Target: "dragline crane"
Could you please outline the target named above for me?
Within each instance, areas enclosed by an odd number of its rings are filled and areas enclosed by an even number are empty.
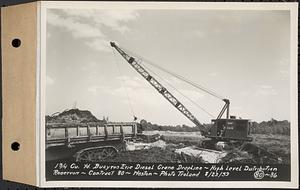
[[[137,62],[134,58],[130,56],[120,48],[113,42],[111,42],[111,46],[115,48],[131,66],[143,77],[163,96],[165,98],[178,110],[191,121],[197,126],[201,127],[203,129],[202,130],[206,131],[206,129],[196,118],[177,98],[173,95],[159,82],[152,76],[150,75],[148,71],[144,69],[144,67]]]
[[[219,97],[218,98],[224,100],[225,104],[216,119],[212,120],[213,125],[209,130],[202,124],[199,121],[175,96],[154,77],[140,64],[140,60],[135,58],[127,53],[114,42],[110,42],[111,47],[113,47],[140,75],[147,81],[169,102],[186,117],[198,127],[199,127],[206,137],[213,141],[223,140],[224,141],[234,140],[243,141],[249,141],[252,139],[248,136],[250,132],[249,120],[245,119],[237,119],[233,116],[229,116],[229,109],[230,101],[227,99]],[[226,119],[222,119],[222,117],[226,110]],[[215,95],[209,91],[203,90],[210,94]]]

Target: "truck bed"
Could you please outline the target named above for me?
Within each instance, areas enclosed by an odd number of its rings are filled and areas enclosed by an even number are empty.
[[[105,141],[121,140],[130,139],[136,137],[137,131],[136,123],[132,122],[111,122],[106,124],[94,122],[95,123],[78,123],[74,124],[70,123],[50,123],[46,124],[46,149],[50,147],[61,146],[65,145],[67,146],[79,144],[98,142]]]

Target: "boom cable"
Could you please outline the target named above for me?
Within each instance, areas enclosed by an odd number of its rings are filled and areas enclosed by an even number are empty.
[[[160,66],[145,58],[127,49],[122,47],[122,49],[123,49],[133,55],[137,58],[144,61],[142,62],[153,66],[154,67],[158,68],[158,69],[163,71],[180,80],[185,82],[190,85],[213,96],[217,98],[222,100],[225,99],[224,97],[213,91],[190,80],[180,75],[166,69]]]
[[[112,50],[114,57],[117,68],[119,73],[121,77],[122,82],[122,86],[126,94],[130,108],[133,115],[135,121],[136,118],[133,107],[129,94],[128,90],[126,86],[124,75],[123,76],[122,70],[117,59],[116,54],[114,49],[112,47]]]
[[[166,80],[165,79],[161,77],[157,74],[151,69],[144,64],[143,63],[141,59],[140,58],[139,64],[143,65],[143,67],[144,67],[152,73],[163,81],[168,85],[174,90],[184,97],[191,102],[197,107],[203,111],[210,116],[214,118],[216,117],[205,109],[192,99],[190,98],[180,91]]]

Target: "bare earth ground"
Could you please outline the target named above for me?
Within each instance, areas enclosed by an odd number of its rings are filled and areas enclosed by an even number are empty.
[[[184,147],[185,146],[195,145],[199,145],[199,141],[203,138],[199,132],[184,132],[162,131],[149,131],[148,134],[155,134],[159,133],[162,137],[162,141],[163,140],[167,142],[167,146],[164,150],[156,147],[144,150],[139,150],[127,152],[121,152],[111,161],[118,162],[153,162],[151,163],[181,162],[180,156],[174,153],[175,149]],[[252,143],[259,146],[280,157],[285,165],[290,163],[290,136],[283,135],[259,134],[252,134],[253,139]]]
[[[252,134],[253,138],[253,143],[260,146],[277,155],[281,157],[283,161],[283,163],[285,163],[289,164],[290,162],[290,136],[286,135],[275,135],[269,134],[271,135],[261,134]]]
[[[264,121],[260,123],[254,122],[253,129],[251,129],[253,133],[264,133],[262,134],[252,134],[253,140],[248,148],[243,147],[234,147],[236,148],[229,147],[227,154],[222,161],[227,162],[231,162],[237,157],[240,161],[243,158],[249,159],[246,161],[251,161],[249,157],[257,163],[255,159],[259,159],[260,163],[262,158],[266,158],[262,163],[275,163],[277,161],[288,164],[290,163],[290,125],[288,121],[279,121],[272,119],[269,121]],[[152,148],[139,150],[132,149],[133,151],[121,152],[113,159],[110,161],[127,162],[181,162],[180,157],[175,152],[175,150],[180,150],[183,148],[191,149],[190,146],[201,147],[200,143],[203,138],[200,132],[183,132],[150,130],[155,126],[148,123],[149,131],[143,131],[144,134],[147,135],[145,141],[154,142],[152,141],[162,140],[164,144],[164,150],[158,147],[152,146]],[[96,122],[105,123],[106,121],[97,119],[90,111],[75,109],[71,109],[52,116],[46,116],[46,122],[51,123],[81,123]],[[65,129],[56,129],[52,134],[54,138],[64,138],[65,133]],[[80,132],[81,135],[86,136],[88,131],[86,130]],[[194,162],[201,162],[204,160],[196,160],[191,161]],[[270,133],[283,134],[287,135],[273,135]],[[186,162],[189,160],[185,159],[183,160]],[[196,158],[199,158],[198,153]],[[282,160],[278,159],[279,156]]]

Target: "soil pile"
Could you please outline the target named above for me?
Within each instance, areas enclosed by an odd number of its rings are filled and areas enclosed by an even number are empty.
[[[102,120],[98,120],[91,112],[87,110],[71,109],[70,110],[66,110],[60,113],[53,114],[52,116],[46,116],[46,123],[81,123],[98,122],[105,122]]]

